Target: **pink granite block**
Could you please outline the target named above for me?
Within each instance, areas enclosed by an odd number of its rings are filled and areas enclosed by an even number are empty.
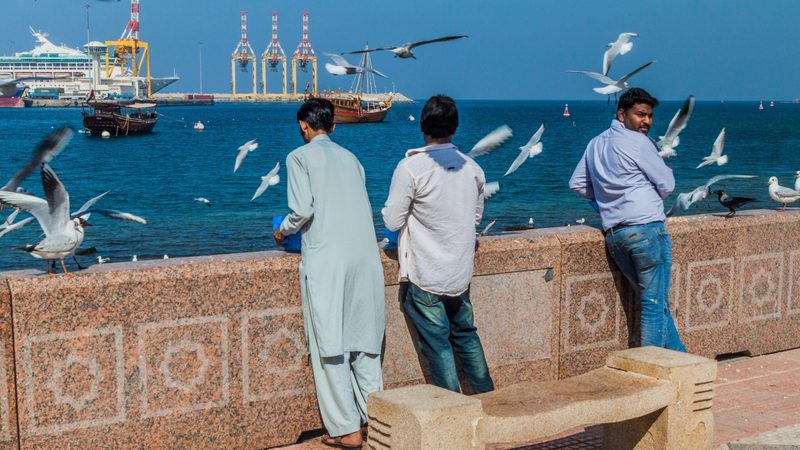
[[[742,237],[737,246],[738,259],[737,272],[740,281],[737,294],[738,315],[735,328],[738,346],[754,355],[800,347],[800,304],[798,300],[800,292],[800,212],[794,211],[781,212],[763,211],[760,215],[749,217],[743,222]]]
[[[12,297],[8,282],[4,279],[0,279],[0,349],[3,353],[3,358],[0,364],[0,450],[19,448],[18,444],[16,396],[16,386],[14,360],[11,305]]]
[[[635,340],[638,333],[635,316],[632,291],[606,252],[604,238],[601,231],[587,227],[572,227],[581,231],[559,235],[562,247],[562,271],[560,324],[561,328],[559,378],[573,376],[602,366],[609,351],[627,348],[630,340]]]
[[[674,319],[681,338],[689,352],[712,358],[720,354],[742,351],[736,344],[734,324],[737,302],[736,244],[741,238],[741,219],[727,220],[706,215],[692,217],[680,222],[669,221],[667,227],[673,242],[673,276],[670,300]],[[709,245],[708,236],[713,236],[717,242],[730,242],[730,245]]]
[[[104,265],[80,274],[9,279],[15,303],[14,313],[15,343],[19,381],[20,434],[22,446],[40,448],[93,447],[133,447],[166,448],[186,447],[241,448],[266,447],[293,442],[302,431],[320,426],[302,323],[297,266],[297,256],[201,262],[173,260],[138,270],[127,270],[131,265]]]

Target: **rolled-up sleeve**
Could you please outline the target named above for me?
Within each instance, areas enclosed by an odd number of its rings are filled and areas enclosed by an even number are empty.
[[[297,233],[314,215],[313,199],[308,172],[304,165],[302,157],[296,154],[292,153],[287,158],[286,163],[288,180],[287,183],[287,193],[288,205],[291,211],[284,219],[280,227],[280,231],[285,235],[289,235]]]
[[[393,174],[390,187],[389,194],[384,207],[381,211],[385,227],[391,231],[396,231],[402,228],[406,223],[411,203],[413,199],[413,178],[407,168],[400,164],[396,168]]]
[[[582,197],[589,199],[594,199],[594,194],[590,176],[588,171],[588,167],[586,163],[586,153],[584,152],[575,169],[569,183],[569,187],[573,192]]]
[[[637,165],[651,182],[662,199],[666,199],[672,193],[675,188],[675,179],[672,171],[658,154],[654,144],[649,143],[645,143],[640,146],[639,158],[634,159]]]

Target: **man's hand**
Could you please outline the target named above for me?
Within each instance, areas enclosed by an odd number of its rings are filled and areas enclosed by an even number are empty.
[[[276,244],[280,246],[284,246],[284,242],[285,236],[280,230],[281,229],[277,229],[273,234]]]

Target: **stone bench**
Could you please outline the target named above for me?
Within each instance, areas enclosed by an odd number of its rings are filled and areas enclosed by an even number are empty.
[[[379,450],[425,449],[447,450],[481,449],[490,444],[510,444],[537,441],[577,427],[598,424],[604,424],[604,447],[612,449],[707,449],[711,447],[713,435],[713,417],[711,410],[716,363],[706,358],[653,347],[646,347],[614,352],[608,356],[605,367],[574,377],[558,381],[520,383],[488,393],[469,397],[429,385],[411,386],[372,394],[367,401],[370,416],[368,448]]]

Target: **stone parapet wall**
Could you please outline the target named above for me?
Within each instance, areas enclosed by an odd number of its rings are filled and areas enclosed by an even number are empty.
[[[6,358],[0,366],[0,448],[130,447],[167,448],[261,448],[294,442],[302,432],[320,427],[302,322],[297,266],[300,257],[276,251],[100,265],[68,276],[48,276],[29,271],[0,273],[0,347]],[[538,230],[481,238],[471,292],[478,328],[496,385],[565,378],[602,366],[609,351],[626,348],[636,338],[635,297],[606,257],[602,233],[586,226]],[[709,357],[732,352],[768,353],[800,346],[800,212],[753,211],[731,220],[707,215],[676,219],[667,224],[675,245],[671,297],[674,319],[690,352]],[[389,251],[383,257],[386,287],[387,323],[383,368],[387,388],[424,382],[425,371],[412,330],[402,314],[396,261]]]

